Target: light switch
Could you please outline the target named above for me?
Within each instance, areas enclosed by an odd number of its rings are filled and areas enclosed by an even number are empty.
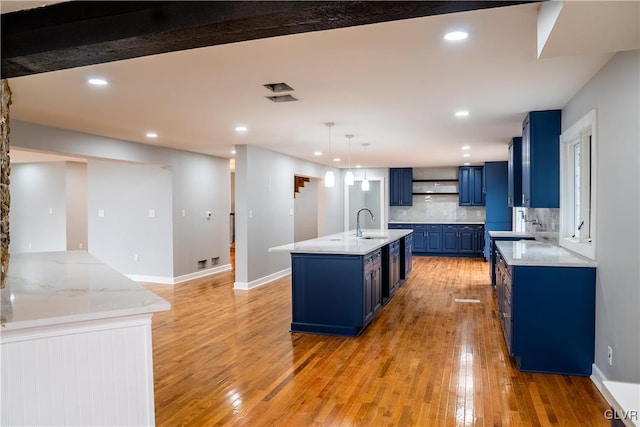
[[[99,209],[98,211],[98,215],[99,217],[103,217],[105,216],[105,212],[104,209]]]
[[[53,215],[53,208],[49,208],[49,215]]]
[[[249,218],[252,218],[253,216],[253,211],[251,210],[249,210]]]
[[[186,209],[182,209],[182,217],[186,217]]]
[[[156,213],[155,209],[150,209],[148,212],[148,217],[151,218],[155,218],[156,214]]]

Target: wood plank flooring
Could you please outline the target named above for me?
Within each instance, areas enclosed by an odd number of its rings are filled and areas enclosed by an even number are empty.
[[[510,426],[607,426],[603,413],[609,407],[589,378],[521,373],[507,355],[488,275],[488,263],[481,260],[461,258],[415,257],[412,275],[387,306],[383,307],[363,335],[357,338],[343,338],[289,333],[291,310],[290,276],[249,292],[233,290],[233,271],[173,286],[151,285],[146,286],[172,303],[172,310],[154,315],[153,328],[156,422],[160,426]],[[454,302],[458,299],[476,299],[481,302]]]

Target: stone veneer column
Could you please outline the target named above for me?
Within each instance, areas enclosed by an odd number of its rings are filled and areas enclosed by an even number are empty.
[[[1,83],[0,132],[1,145],[0,158],[1,165],[0,180],[0,214],[1,266],[0,289],[5,288],[9,259],[9,226],[10,192],[9,184],[10,168],[9,145],[9,107],[11,103],[11,92],[8,81],[5,78]]]

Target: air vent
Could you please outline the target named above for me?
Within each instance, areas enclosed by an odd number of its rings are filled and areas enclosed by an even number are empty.
[[[279,82],[281,83],[276,83],[264,84],[263,86],[268,89],[272,92],[274,93],[278,93],[291,91],[295,90],[287,84],[283,82]]]
[[[288,94],[287,95],[271,96],[266,96],[266,98],[275,103],[288,102],[298,101],[298,99]]]

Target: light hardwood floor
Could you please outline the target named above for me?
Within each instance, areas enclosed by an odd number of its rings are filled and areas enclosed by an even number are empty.
[[[205,426],[220,425],[243,426],[536,426],[607,426],[603,413],[609,407],[589,378],[520,373],[507,355],[488,275],[488,264],[482,260],[458,258],[414,257],[414,273],[389,303],[381,309],[372,323],[359,338],[344,338],[290,333],[291,309],[290,276],[249,292],[233,291],[233,272],[172,286],[148,285],[150,289],[171,302],[172,310],[154,315],[153,330],[156,420],[158,426]],[[481,300],[477,303],[454,302],[456,298]]]

